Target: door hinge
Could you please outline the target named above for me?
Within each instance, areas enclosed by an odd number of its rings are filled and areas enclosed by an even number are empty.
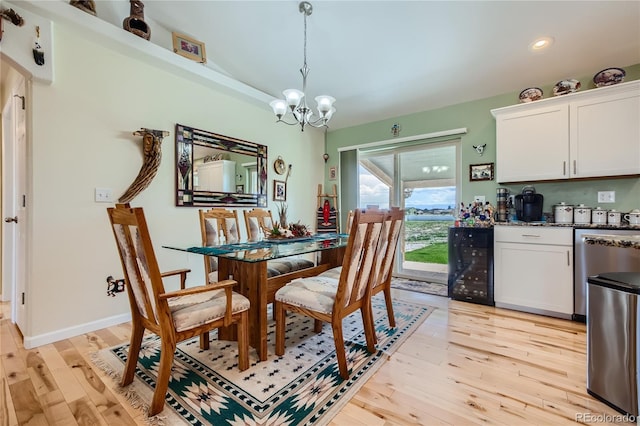
[[[21,302],[23,306],[25,303],[25,294],[26,293],[22,292],[21,297],[22,301]]]
[[[20,98],[22,102],[21,101],[22,110],[25,110],[25,96],[15,95],[13,96],[19,98]]]

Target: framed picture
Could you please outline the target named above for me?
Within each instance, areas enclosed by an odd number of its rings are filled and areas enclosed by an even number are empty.
[[[487,163],[485,164],[480,164],[470,165],[470,181],[477,181],[494,180],[494,163]]]
[[[174,52],[182,56],[197,62],[206,63],[206,55],[204,43],[193,39],[185,35],[174,32],[172,33],[173,47]]]
[[[244,185],[242,184],[238,184],[240,185],[236,185],[236,193],[240,194],[244,194]]]
[[[332,166],[329,170],[329,180],[336,180],[337,178],[337,168],[336,166]]]
[[[282,181],[274,180],[274,191],[273,200],[276,201],[286,201],[286,182]]]

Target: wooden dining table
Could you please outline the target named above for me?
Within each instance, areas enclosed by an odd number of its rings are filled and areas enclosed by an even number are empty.
[[[255,348],[261,361],[267,360],[267,342],[268,304],[274,302],[277,290],[295,278],[314,276],[331,268],[341,265],[348,240],[348,234],[320,234],[309,237],[270,240],[234,242],[205,247],[201,245],[186,247],[164,245],[164,248],[217,257],[218,261],[218,280],[231,279],[238,281],[237,291],[249,299],[250,303],[249,316],[249,341],[251,346]],[[302,255],[316,252],[315,266],[284,274],[268,277],[267,272],[267,261]],[[219,330],[219,338],[227,340],[235,340],[235,327]]]

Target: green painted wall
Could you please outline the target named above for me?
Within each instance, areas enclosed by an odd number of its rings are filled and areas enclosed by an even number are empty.
[[[391,128],[395,122],[401,125],[401,138],[467,127],[467,133],[461,137],[462,158],[460,174],[461,182],[461,201],[471,202],[474,195],[485,195],[487,200],[495,204],[496,188],[500,186],[494,181],[469,182],[469,164],[487,163],[496,162],[496,138],[495,121],[489,110],[517,104],[519,91],[479,100],[369,123],[352,127],[329,131],[326,138],[326,151],[330,157],[326,164],[325,179],[327,179],[329,168],[338,165],[338,149],[345,147],[392,139]],[[572,204],[584,203],[589,206],[597,206],[597,191],[606,190],[616,190],[616,203],[603,205],[603,208],[625,211],[640,207],[640,178],[627,178],[584,181],[571,181],[551,183],[533,183],[537,191],[545,196],[544,211],[552,211],[552,205],[562,201]],[[625,81],[640,80],[640,64],[624,67],[626,74]],[[578,77],[582,84],[581,90],[593,89],[592,74]],[[478,155],[472,145],[487,144],[483,156]],[[556,82],[541,86],[547,98]],[[522,185],[506,186],[512,194],[521,192]],[[326,180],[325,184],[336,183]]]

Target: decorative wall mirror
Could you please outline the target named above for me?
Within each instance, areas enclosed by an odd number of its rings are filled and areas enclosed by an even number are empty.
[[[267,207],[267,146],[205,131],[176,123],[175,137],[176,143],[176,207],[210,206]]]

